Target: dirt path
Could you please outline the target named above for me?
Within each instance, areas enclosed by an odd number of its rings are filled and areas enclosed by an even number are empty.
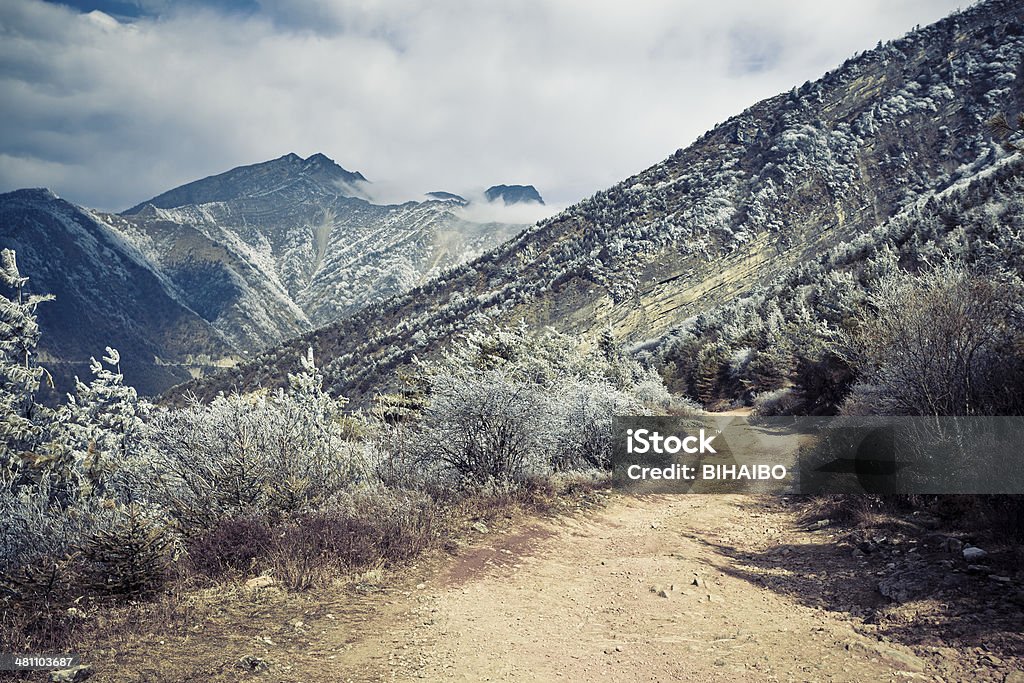
[[[519,681],[589,680],[632,681],[712,681],[716,680],[841,681],[931,679],[920,674],[928,665],[905,648],[881,644],[857,634],[847,614],[822,609],[820,595],[790,596],[766,586],[773,574],[787,570],[766,568],[763,562],[745,562],[773,549],[789,554],[815,551],[828,537],[806,533],[792,548],[792,519],[769,503],[742,496],[670,496],[641,498],[616,497],[606,510],[580,518],[539,523],[495,538],[463,555],[424,590],[406,628],[392,632],[387,680]],[[800,577],[806,586],[813,586],[814,573],[830,571],[827,564]]]
[[[605,506],[552,518],[524,517],[472,535],[455,556],[436,557],[388,578],[380,589],[289,595],[272,589],[207,608],[210,619],[192,619],[185,639],[158,633],[121,644],[107,666],[98,666],[97,681],[256,681],[298,683],[353,681],[908,681],[1024,682],[1024,639],[1024,614],[1012,601],[1019,600],[1020,571],[1011,585],[956,569],[949,555],[893,531],[865,556],[849,531],[827,526],[803,528],[794,507],[778,497],[725,495],[628,496],[612,493]],[[879,593],[879,582],[895,576],[897,588],[909,593],[925,585],[925,594],[894,604]],[[238,663],[243,656],[266,664],[247,672]],[[932,588],[950,578],[947,593]]]

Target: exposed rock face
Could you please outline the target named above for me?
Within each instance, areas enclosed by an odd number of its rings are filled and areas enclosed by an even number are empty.
[[[497,185],[489,188],[485,191],[485,196],[488,202],[495,202],[500,201],[505,205],[510,205],[524,203],[535,203],[543,205],[544,202],[541,196],[534,186],[530,185]]]
[[[986,2],[850,60],[817,81],[756,104],[658,164],[532,228],[491,253],[384,306],[375,306],[350,320],[328,326],[204,386],[190,387],[206,394],[231,385],[251,386],[280,382],[306,345],[313,344],[319,358],[333,359],[325,370],[333,389],[356,399],[387,384],[398,365],[442,348],[476,313],[576,332],[592,332],[611,327],[619,340],[638,341],[657,337],[683,321],[833,247],[870,230],[931,197],[939,197],[972,178],[984,176],[1006,156],[987,131],[986,121],[999,110],[1014,115],[1023,108],[1020,72],[1024,63],[1024,34],[1018,5],[1007,0]]]

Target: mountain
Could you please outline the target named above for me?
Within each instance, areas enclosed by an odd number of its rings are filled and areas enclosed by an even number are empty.
[[[985,122],[1000,111],[1013,117],[1023,109],[1024,33],[1019,2],[991,0],[854,57],[820,79],[757,103],[655,165],[533,227],[484,256],[387,303],[372,305],[358,314],[291,341],[243,365],[183,388],[207,395],[220,390],[279,384],[309,345],[323,362],[331,389],[364,404],[396,382],[396,371],[413,358],[436,353],[480,317],[593,334],[609,328],[618,340],[631,343],[657,339],[685,321],[768,282],[787,269],[814,261],[832,249],[871,232],[897,215],[978,178],[1004,162],[1006,154],[993,140]]]
[[[463,205],[467,204],[468,202],[465,198],[457,194],[444,191],[434,191],[425,193],[428,198],[444,201],[453,201]]]
[[[276,160],[240,168],[177,188],[108,220],[182,291],[187,302],[239,349],[255,351],[355,312],[368,304],[400,294],[510,238],[525,226],[493,223],[478,224],[459,218],[459,204],[447,198],[382,206],[348,192],[353,183],[366,184],[364,176],[347,171],[320,153],[304,160],[291,153]],[[181,203],[186,199],[205,199],[199,203]]]
[[[182,185],[128,209],[124,214],[137,214],[148,205],[164,209],[244,199],[257,199],[269,195],[284,198],[342,194],[361,197],[365,196],[360,188],[367,182],[361,173],[347,171],[323,154],[315,154],[306,159],[291,153],[274,160],[235,168],[226,172]]]
[[[489,188],[485,191],[485,197],[488,202],[493,202],[502,201],[504,205],[510,205],[524,203],[536,203],[544,206],[544,202],[541,196],[534,186],[530,185],[497,185]]]
[[[56,300],[39,305],[38,316],[43,333],[38,350],[42,364],[49,369],[59,390],[69,390],[75,375],[88,379],[90,356],[100,357],[108,344],[121,351],[124,377],[143,393],[157,393],[215,365],[233,363],[233,348],[208,322],[180,301],[174,286],[98,214],[78,208],[43,188],[0,194],[0,244],[16,250],[21,273],[28,275],[31,292],[55,294]]]
[[[305,159],[292,153],[271,161],[235,169],[170,190],[117,215],[78,208],[45,191],[23,191],[0,196],[0,246],[15,248],[33,286],[58,294],[59,305],[41,313],[49,360],[83,372],[90,355],[99,354],[108,343],[142,366],[125,373],[145,393],[156,393],[228,359],[250,356],[284,340],[354,313],[369,304],[404,292],[506,240],[526,226],[473,222],[460,217],[461,203],[445,199],[380,206],[360,195],[368,183],[361,174],[348,171],[320,153]],[[72,225],[77,242],[52,237]],[[55,264],[75,263],[73,276]],[[203,331],[185,335],[188,324]],[[97,239],[114,246],[94,247]],[[114,266],[108,266],[107,255],[115,255]],[[103,304],[82,304],[91,298]]]

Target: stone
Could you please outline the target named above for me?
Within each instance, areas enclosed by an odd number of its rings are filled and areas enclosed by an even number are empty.
[[[254,673],[265,671],[269,669],[269,664],[264,660],[254,655],[245,655],[238,660],[238,667],[244,670]]]
[[[245,588],[251,590],[257,590],[269,587],[275,584],[274,578],[266,575],[255,577],[246,581],[244,585]]]
[[[984,558],[987,557],[988,553],[982,549],[972,546],[968,546],[962,549],[962,554],[965,560],[970,563],[975,563]]]
[[[918,599],[927,593],[927,583],[923,580],[920,572],[915,567],[896,572],[880,580],[878,587],[879,592],[884,596],[897,603],[904,603]]]
[[[80,681],[84,681],[89,678],[95,673],[91,665],[81,664],[76,666],[51,672],[49,676],[50,683],[77,683]]]
[[[1007,673],[1004,679],[1004,683],[1024,683],[1024,671],[1017,670]]]
[[[474,522],[471,526],[471,528],[479,533],[484,534],[488,533],[489,531],[488,527],[483,522],[477,521],[479,522]]]

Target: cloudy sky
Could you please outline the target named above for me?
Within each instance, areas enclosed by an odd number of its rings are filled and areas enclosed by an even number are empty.
[[[294,152],[304,157],[319,151],[397,194],[442,190],[467,193],[494,183],[533,183],[553,206],[571,203],[663,159],[717,123],[758,100],[820,76],[854,53],[933,21],[968,3],[963,0],[642,0],[511,0],[496,2],[473,0],[107,0],[81,1],[3,0],[0,4],[0,191],[46,185],[67,199],[91,207],[117,211],[187,181]]]

